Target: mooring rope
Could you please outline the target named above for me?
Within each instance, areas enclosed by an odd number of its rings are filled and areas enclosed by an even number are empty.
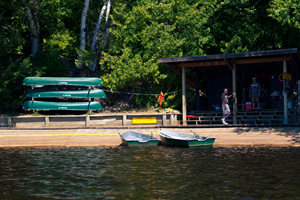
[[[161,94],[151,94],[137,93],[124,92],[114,91],[103,89],[102,90],[104,91],[113,93],[124,94],[138,95],[153,96],[157,96]],[[174,94],[178,92],[179,91],[172,91],[174,92],[169,92],[163,94],[165,95]]]

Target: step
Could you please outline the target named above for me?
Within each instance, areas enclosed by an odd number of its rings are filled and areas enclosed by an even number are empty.
[[[186,122],[189,126],[189,124],[193,124],[198,125],[199,124],[199,120],[187,120]],[[182,123],[182,120],[181,121]]]
[[[261,112],[259,111],[250,111],[252,112],[247,112],[243,114],[247,116],[250,115],[261,115]]]
[[[217,120],[213,123],[216,124],[222,124],[224,123],[220,120]],[[232,124],[232,120],[226,120],[227,123]]]
[[[216,116],[197,116],[188,118],[186,119],[197,120],[214,120],[214,117]]]
[[[197,125],[202,124],[212,124],[215,122],[212,120],[200,120],[202,121],[196,120],[187,120],[186,123],[189,124],[193,124]],[[182,123],[182,120],[181,121]]]
[[[251,120],[255,120],[259,117],[257,116],[245,116],[244,115],[243,120],[253,119]]]
[[[201,120],[200,124],[213,124],[215,122],[212,120]]]
[[[239,120],[238,123],[241,124],[256,124],[256,120],[250,119],[245,119],[243,120]]]
[[[271,124],[270,119],[258,119],[260,120],[256,120],[256,124]]]
[[[269,119],[267,120],[273,119],[273,116],[271,115],[262,115],[258,116],[258,119]]]
[[[279,119],[283,120],[284,118],[284,116],[283,115],[279,116],[274,115],[273,118],[274,119]]]
[[[270,123],[273,124],[283,124],[283,119],[274,119],[270,120]]]

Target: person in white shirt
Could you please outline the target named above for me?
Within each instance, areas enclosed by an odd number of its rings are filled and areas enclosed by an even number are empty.
[[[221,97],[222,101],[222,108],[223,114],[223,118],[221,119],[223,124],[229,124],[226,122],[226,118],[231,114],[230,109],[228,103],[228,98],[232,97],[235,93],[234,92],[230,95],[229,96],[227,95],[228,91],[227,87],[226,89],[225,87],[224,92]]]

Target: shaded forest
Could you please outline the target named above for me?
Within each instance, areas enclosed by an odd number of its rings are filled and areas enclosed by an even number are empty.
[[[159,58],[245,52],[290,48],[300,48],[300,4],[298,0],[184,0],[164,0],[158,1],[146,0],[22,0],[0,1],[0,67],[1,71],[0,82],[0,111],[8,110],[15,111],[21,110],[22,105],[25,100],[24,89],[21,85],[23,78],[29,76],[36,76],[61,77],[65,76],[78,77],[99,77],[103,79],[105,88],[113,91],[155,94],[177,91],[177,93],[164,96],[162,107],[180,108],[181,102],[181,79],[165,66],[156,62]],[[157,99],[152,96],[134,96],[131,100],[137,108],[153,106],[158,107]],[[193,102],[194,88],[187,88],[188,102]],[[187,70],[188,79],[194,80],[192,71]],[[205,86],[205,75],[199,84]]]

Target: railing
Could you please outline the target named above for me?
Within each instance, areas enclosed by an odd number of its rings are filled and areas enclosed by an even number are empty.
[[[250,111],[238,111],[237,114],[237,124],[283,124],[284,115],[283,114],[283,110],[274,110],[268,109],[270,110]],[[223,117],[223,115],[221,111],[204,111],[202,112],[194,113],[195,115],[194,117],[190,117],[186,120],[188,125],[195,124],[193,125],[208,124],[222,124],[221,120]],[[295,123],[297,120],[297,114],[295,109],[290,109],[292,110],[288,110],[288,123],[291,124]],[[232,123],[232,116],[229,116],[226,121]]]
[[[16,116],[0,117],[0,127],[9,127],[26,128],[49,127],[96,127],[109,127],[116,126],[114,127],[135,126],[155,126],[159,125],[163,126],[168,125],[180,125],[181,114],[161,114],[127,114],[105,115],[59,115],[51,116],[53,115],[41,116]],[[154,124],[142,124],[136,125],[132,124],[132,117],[156,117],[158,123]]]

